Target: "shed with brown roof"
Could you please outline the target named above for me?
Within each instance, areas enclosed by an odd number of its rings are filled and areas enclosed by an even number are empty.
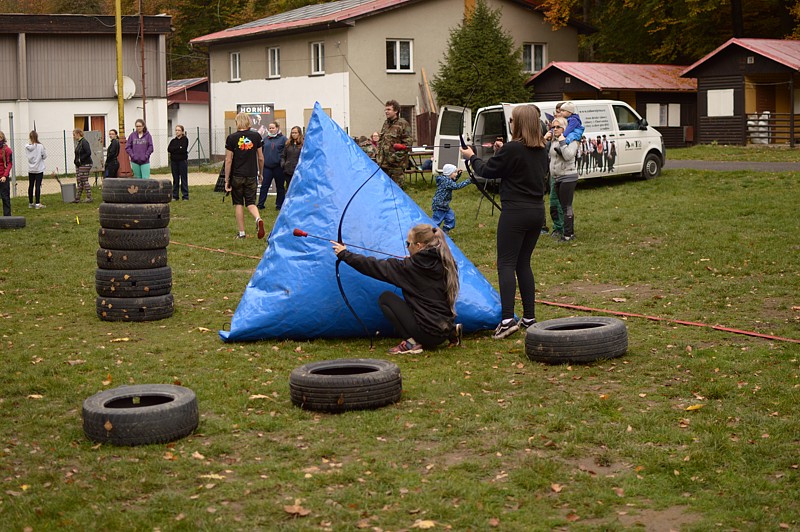
[[[695,125],[697,84],[694,79],[681,78],[681,74],[685,67],[681,66],[654,64],[632,64],[573,62],[553,62],[527,80],[526,85],[534,89],[534,101],[598,99],[612,99],[624,101],[636,109],[639,114],[647,119],[649,124],[661,132],[667,147],[682,147],[693,142]]]
[[[787,144],[793,147],[800,139],[797,122],[800,111],[800,41],[794,40],[733,38],[728,41],[683,71],[681,75],[697,79],[698,141],[702,143],[744,144]]]

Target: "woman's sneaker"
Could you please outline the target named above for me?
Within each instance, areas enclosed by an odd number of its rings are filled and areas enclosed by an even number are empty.
[[[412,343],[404,339],[401,343],[394,347],[387,350],[388,354],[418,354],[424,352],[421,344]]]
[[[507,337],[519,330],[519,326],[513,318],[508,318],[510,319],[503,320],[497,327],[493,335],[493,339],[502,339]]]
[[[519,326],[526,329],[530,327],[536,323],[537,322],[535,318],[522,318],[519,322]]]

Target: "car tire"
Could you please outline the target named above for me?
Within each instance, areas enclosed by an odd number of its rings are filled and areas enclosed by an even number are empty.
[[[84,434],[92,441],[127,446],[167,443],[189,435],[197,428],[199,421],[198,403],[195,393],[190,389],[176,385],[149,384],[143,385],[122,386],[100,392],[84,400],[82,410]]]
[[[5,229],[24,228],[26,225],[26,218],[22,216],[0,216],[0,229]]]
[[[96,314],[102,321],[122,321],[131,322],[154,321],[171,317],[174,311],[174,299],[172,293],[159,296],[143,297],[136,298],[128,297],[109,297],[97,296],[96,301]]]
[[[623,321],[615,318],[590,316],[586,317],[560,318],[536,323],[527,330],[525,341],[526,354],[530,360],[551,364],[578,363],[585,363],[622,356],[627,351],[628,343],[627,329]]]
[[[112,179],[105,179],[103,183],[102,196],[103,202],[112,203],[134,203],[138,204],[169,203],[171,200],[172,188],[172,184],[169,180],[155,179],[116,178]]]
[[[659,156],[653,153],[649,153],[646,157],[642,168],[641,175],[644,179],[648,180],[653,179],[659,176],[661,172],[661,160]]]
[[[95,281],[97,294],[104,297],[113,297],[134,298],[164,295],[170,293],[172,285],[172,272],[169,266],[160,268],[129,270],[96,269]]]
[[[170,233],[168,227],[153,229],[112,229],[101,227],[98,231],[98,239],[100,248],[128,250],[141,250],[160,249],[168,246]]]
[[[98,268],[117,270],[134,270],[141,269],[158,268],[167,266],[167,249],[127,250],[99,248],[96,254],[96,261]]]
[[[170,204],[137,204],[115,203],[101,203],[99,207],[99,219],[101,227],[113,229],[154,229],[167,227],[170,220]]]
[[[303,409],[335,413],[351,410],[372,409],[379,408],[399,401],[402,393],[402,380],[399,367],[395,364],[386,360],[370,359],[337,359],[310,363],[294,369],[290,375],[290,397],[293,404]]]

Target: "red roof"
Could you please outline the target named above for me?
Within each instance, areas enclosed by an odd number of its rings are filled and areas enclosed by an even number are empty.
[[[345,26],[352,20],[384,11],[415,2],[420,0],[341,0],[334,2],[310,5],[254,21],[214,33],[198,37],[191,40],[191,44],[204,44],[216,42],[238,37],[247,37],[270,32],[307,29],[318,25],[335,26]]]
[[[697,88],[696,80],[679,76],[686,67],[671,65],[655,65],[579,62],[553,62],[526,81],[526,86],[532,84],[536,78],[547,73],[552,74],[552,69],[557,69],[599,90],[665,91],[674,92],[695,92]]]
[[[737,45],[790,68],[794,70],[800,71],[800,41],[796,40],[764,39],[732,38],[731,39],[690,66],[683,71],[681,75],[685,75],[700,65],[710,59],[724,49],[733,45]]]

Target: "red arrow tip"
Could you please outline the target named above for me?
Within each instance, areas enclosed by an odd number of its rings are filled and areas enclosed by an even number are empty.
[[[300,228],[295,228],[293,231],[293,236],[300,237],[307,237],[308,235],[308,233],[299,229]]]

